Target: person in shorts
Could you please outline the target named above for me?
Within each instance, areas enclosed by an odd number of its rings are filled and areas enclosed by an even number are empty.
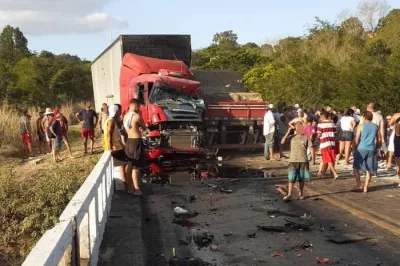
[[[39,116],[37,120],[36,121],[37,134],[39,145],[39,153],[41,154],[45,154],[46,152],[46,135],[44,130],[42,126],[42,122],[44,117],[44,112],[39,112]]]
[[[49,128],[51,134],[50,138],[52,139],[53,145],[52,156],[55,163],[61,162],[62,160],[60,156],[60,151],[63,140],[63,135],[61,123],[61,115],[62,114],[58,113],[55,120],[52,120],[51,124]]]
[[[29,157],[31,155],[32,151],[32,130],[31,123],[30,121],[31,117],[27,110],[25,110],[20,118],[19,122],[20,126],[20,133],[22,142],[25,148],[24,153],[25,151],[25,156]]]
[[[353,142],[354,138],[354,128],[356,127],[356,123],[353,117],[354,115],[354,110],[350,109],[346,111],[346,113],[339,121],[340,134],[339,135],[340,144],[339,149],[339,155],[337,160],[337,164],[343,157],[343,153],[345,156],[345,163],[346,165],[350,165],[350,158],[351,146]]]
[[[274,161],[275,160],[274,155],[274,146],[275,126],[276,122],[274,117],[273,115],[273,111],[276,107],[272,104],[268,104],[267,111],[264,117],[263,132],[265,139],[264,155],[266,159],[270,161]]]
[[[91,108],[91,103],[87,101],[86,105],[86,109],[82,110],[75,115],[78,121],[78,122],[82,124],[81,135],[83,140],[84,148],[84,153],[87,154],[87,146],[88,138],[90,138],[91,142],[91,154],[93,154],[94,146],[95,129],[97,125],[98,121],[98,116],[96,112],[92,109]]]
[[[142,137],[142,131],[144,131],[146,127],[140,113],[140,102],[136,99],[131,99],[130,101],[129,112],[125,115],[124,120],[124,127],[127,133],[128,137],[125,148],[125,152],[129,159],[128,158],[127,176],[128,178],[132,177],[134,188],[134,194],[139,196],[142,195],[139,185],[139,171],[144,168],[145,155],[144,151],[144,147]]]
[[[332,175],[335,180],[339,177],[335,169],[335,162],[336,154],[335,150],[336,146],[336,141],[335,137],[336,127],[330,115],[325,111],[320,112],[320,118],[321,120],[317,127],[317,134],[319,139],[322,158],[322,162],[321,162],[318,174],[319,178],[323,178],[327,169],[329,169]]]
[[[396,171],[397,177],[399,181],[397,188],[400,188],[400,125],[397,121],[399,120],[396,120],[396,124],[394,128],[394,137],[393,141],[394,145],[394,154],[396,165]]]
[[[51,108],[46,108],[42,122],[42,127],[45,133],[45,137],[48,145],[49,150],[52,151],[52,142],[51,133],[49,129],[50,125],[51,125],[51,121],[54,117],[53,110],[52,112]]]
[[[292,199],[292,194],[293,186],[297,179],[299,183],[299,199],[302,200],[304,199],[304,184],[307,179],[308,181],[310,177],[309,168],[309,163],[307,153],[307,149],[312,147],[312,142],[309,137],[303,134],[304,128],[303,124],[300,120],[294,125],[295,129],[295,136],[291,139],[290,144],[291,151],[290,154],[288,174],[288,194],[283,198],[286,202]],[[287,138],[292,134],[293,129],[290,126],[282,141],[282,143],[286,142]]]
[[[355,140],[356,148],[353,165],[356,182],[356,187],[351,191],[358,192],[367,192],[374,169],[374,158],[376,155],[376,146],[381,142],[380,138],[379,129],[378,125],[372,122],[373,118],[373,113],[369,111],[366,111],[363,116],[363,124],[358,126]],[[364,187],[361,186],[360,173],[363,165],[365,167],[366,173],[365,183]]]

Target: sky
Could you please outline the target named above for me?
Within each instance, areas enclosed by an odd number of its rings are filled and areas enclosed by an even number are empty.
[[[258,44],[270,43],[288,36],[300,36],[304,34],[309,26],[313,24],[316,17],[334,22],[356,14],[359,0],[245,0],[170,0],[166,1],[158,0],[0,0],[0,27],[9,24],[22,30],[28,39],[29,43],[29,49],[36,51],[46,50],[56,53],[68,53],[92,60],[106,48],[119,34],[190,34],[192,38],[192,47],[196,49],[209,46],[213,36],[216,32],[231,30],[238,34],[238,43],[254,42]],[[391,8],[400,8],[400,0],[387,0]]]

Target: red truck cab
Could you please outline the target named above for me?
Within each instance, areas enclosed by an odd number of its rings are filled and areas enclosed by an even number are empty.
[[[151,58],[128,53],[124,55],[120,75],[120,96],[123,113],[128,110],[130,99],[137,98],[141,103],[141,113],[145,123],[150,130],[148,137],[153,137],[157,144],[163,146],[171,144],[171,135],[179,134],[198,136],[198,127],[203,123],[202,114],[204,110],[204,102],[197,97],[197,92],[201,82],[193,80],[193,75],[184,62]]]

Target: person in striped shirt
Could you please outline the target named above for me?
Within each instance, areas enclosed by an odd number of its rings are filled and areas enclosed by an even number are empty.
[[[325,174],[328,167],[330,171],[335,180],[339,177],[335,169],[335,162],[336,154],[335,149],[336,145],[336,141],[335,137],[336,127],[332,120],[330,116],[326,111],[322,111],[320,115],[321,120],[317,127],[317,134],[320,141],[320,147],[322,158],[322,162],[319,169],[318,175],[321,179]]]

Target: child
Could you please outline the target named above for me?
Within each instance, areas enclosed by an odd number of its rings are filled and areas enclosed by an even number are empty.
[[[307,136],[303,134],[303,123],[299,121],[295,123],[294,127],[296,132],[295,136],[291,140],[290,144],[291,146],[291,150],[289,163],[288,176],[289,181],[288,186],[288,195],[284,197],[284,201],[288,201],[292,199],[293,184],[298,180],[299,184],[299,199],[302,200],[304,199],[304,181],[310,178],[309,170],[309,166],[307,152],[307,148],[312,148],[312,142]],[[293,129],[290,127],[286,134],[282,140],[284,144]]]
[[[316,138],[316,129],[314,125],[313,127],[314,118],[310,116],[308,117],[307,118],[307,122],[305,128],[304,126],[304,130],[303,134],[307,136],[313,145],[312,146],[310,149],[311,155],[311,165],[315,165],[316,151],[316,145],[314,145]]]

